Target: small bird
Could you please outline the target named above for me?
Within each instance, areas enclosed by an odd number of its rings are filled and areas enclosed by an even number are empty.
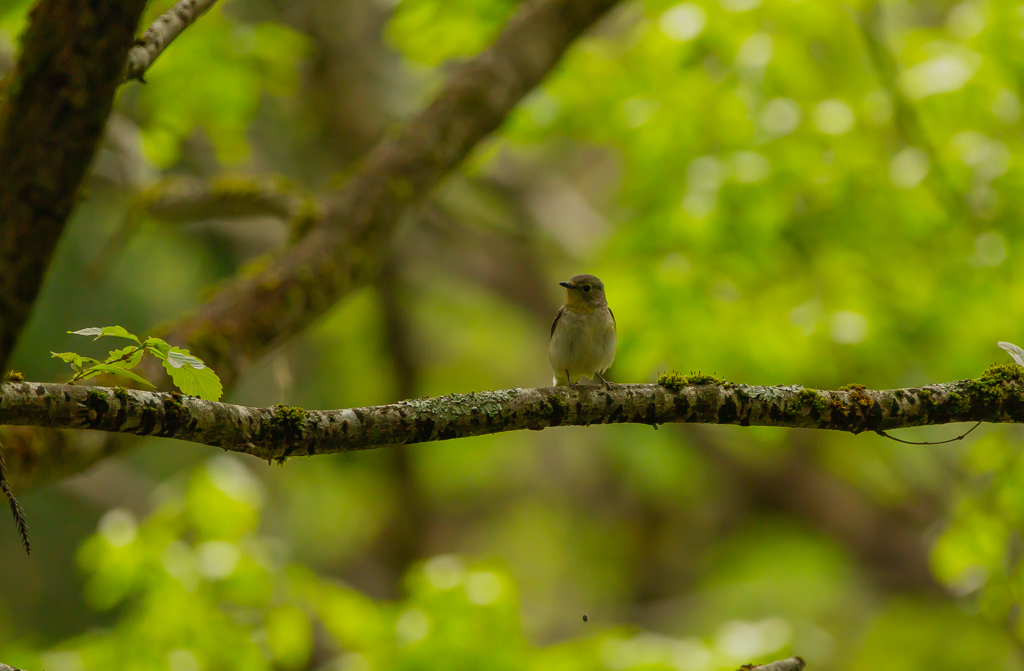
[[[554,371],[553,386],[575,385],[581,377],[587,377],[594,381],[599,378],[607,388],[611,385],[600,375],[611,366],[614,360],[616,344],[616,324],[614,316],[608,306],[603,283],[594,275],[580,274],[558,284],[566,289],[566,302],[558,311],[551,326],[548,357]]]

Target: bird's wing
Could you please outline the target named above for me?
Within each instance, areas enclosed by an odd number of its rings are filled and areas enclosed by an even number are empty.
[[[555,316],[551,326],[551,330],[549,340],[553,335],[557,324],[563,313],[565,309],[564,305],[560,307]]]
[[[617,326],[614,315],[610,308],[608,308],[609,314],[611,315],[613,323],[613,326]]]

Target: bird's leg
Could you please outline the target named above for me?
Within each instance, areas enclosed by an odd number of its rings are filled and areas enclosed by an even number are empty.
[[[567,384],[570,386],[577,386],[578,382],[572,382],[570,377],[568,369],[566,369],[566,376]]]
[[[603,377],[600,372],[595,372],[596,377],[601,380],[605,387],[609,389],[612,387],[612,384],[607,381]]]

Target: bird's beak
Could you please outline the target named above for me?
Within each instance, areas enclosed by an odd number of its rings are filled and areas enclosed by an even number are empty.
[[[562,281],[558,283],[560,284],[559,285],[567,289],[572,289],[574,288],[572,284],[570,282],[566,281]]]

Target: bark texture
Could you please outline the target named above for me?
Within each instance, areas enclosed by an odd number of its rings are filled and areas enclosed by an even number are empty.
[[[761,665],[745,665],[738,671],[802,671],[806,665],[805,661],[799,656],[788,658]]]
[[[526,3],[489,49],[462,66],[436,98],[395,137],[383,140],[365,157],[362,166],[342,190],[327,200],[318,227],[262,273],[233,281],[183,323],[169,329],[167,339],[186,346],[214,368],[228,386],[248,364],[274,346],[295,335],[346,294],[374,277],[397,222],[485,137],[499,126],[511,110],[555,65],[568,46],[615,4],[615,0],[547,0]]]
[[[125,78],[144,81],[143,76],[146,71],[170,43],[186,28],[212,7],[216,0],[180,0],[173,7],[156,19],[128,54]]]
[[[416,399],[388,405],[313,412],[286,406],[255,408],[206,401],[182,395],[110,388],[36,383],[11,383],[0,385],[0,424],[82,429],[176,438],[272,459],[378,448],[393,445],[428,442],[526,429],[617,423],[692,423],[827,429],[858,432],[972,421],[1024,423],[1024,369],[1014,364],[991,368],[982,378],[909,389],[818,391],[795,386],[771,387],[726,383],[692,384],[668,378],[662,384],[616,385],[610,389],[586,386],[503,390]]]
[[[145,0],[40,0],[31,11],[27,29],[22,38],[23,49],[0,104],[0,269],[0,370],[5,368],[16,339],[29,316],[51,258],[71,212],[80,185],[91,162],[108,117]]]

